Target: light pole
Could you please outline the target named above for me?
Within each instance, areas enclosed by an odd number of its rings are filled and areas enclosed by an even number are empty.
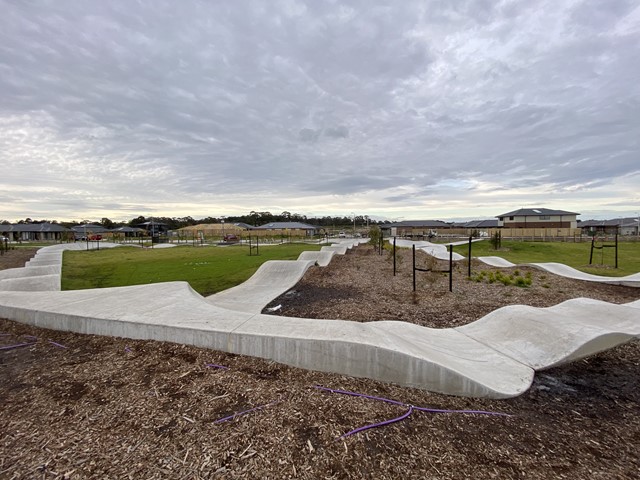
[[[356,229],[356,219],[355,214],[356,213],[352,212],[353,220],[353,237],[355,237]]]

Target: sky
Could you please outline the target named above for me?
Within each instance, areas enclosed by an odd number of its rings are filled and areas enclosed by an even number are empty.
[[[638,0],[321,1],[125,0],[0,0],[0,219],[127,220],[139,216],[195,217],[243,215],[253,211],[288,212],[315,217],[353,214],[388,220],[490,218],[523,207],[544,207],[581,213],[580,219],[636,216],[640,210],[640,7]]]

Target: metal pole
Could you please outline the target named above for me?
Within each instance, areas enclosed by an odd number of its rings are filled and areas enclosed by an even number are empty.
[[[453,246],[451,243],[449,246],[449,274],[449,291],[452,292],[452,283],[453,263]]]
[[[591,245],[590,256],[589,265],[593,264],[592,263],[593,258],[593,254],[594,246],[595,236],[593,236],[592,239]]]
[[[416,289],[416,270],[415,251],[415,245],[412,245],[412,249],[413,267],[413,290],[415,293]],[[394,261],[395,259],[395,254],[394,256]]]
[[[396,276],[396,237],[394,237],[393,248],[393,275]],[[413,254],[414,256],[414,263],[413,265],[415,269],[415,245],[413,246],[414,250]],[[414,291],[415,289],[415,281],[414,283]]]
[[[616,232],[615,239],[615,267],[617,270],[618,266],[618,235]]]
[[[471,277],[471,269],[472,241],[472,236],[469,236],[468,255],[468,277]]]

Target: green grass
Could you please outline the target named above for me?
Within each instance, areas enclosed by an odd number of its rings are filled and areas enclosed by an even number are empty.
[[[71,290],[136,285],[172,281],[187,281],[193,289],[205,296],[230,288],[245,281],[267,260],[295,260],[302,251],[319,250],[320,245],[298,244],[286,244],[281,245],[260,247],[260,256],[250,256],[248,247],[235,246],[223,248],[215,247],[190,247],[186,246],[158,249],[144,249],[133,247],[122,247],[93,251],[65,251],[63,256],[62,279],[62,290]]]
[[[593,259],[593,266],[589,266],[591,242],[574,243],[552,242],[531,242],[509,241],[503,240],[501,250],[495,251],[488,241],[474,242],[472,248],[472,256],[498,256],[516,264],[552,262],[562,263],[588,273],[609,276],[623,276],[640,272],[640,242],[619,242],[618,269],[613,268],[615,264],[615,248],[606,248],[602,250],[594,250]],[[468,252],[468,245],[453,247],[456,252],[466,256]],[[608,266],[607,269],[600,265],[603,259],[603,266]],[[607,242],[608,245],[614,242]]]

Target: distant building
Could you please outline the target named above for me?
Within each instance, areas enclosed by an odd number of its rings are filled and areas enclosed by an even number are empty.
[[[634,235],[636,236],[640,235],[639,231],[640,219],[632,217],[620,218],[605,220],[588,220],[579,222],[578,226],[582,231],[583,234],[594,235],[598,234],[613,235],[618,234],[628,236]]]
[[[69,230],[61,225],[49,223],[28,223],[26,224],[4,224],[0,225],[0,235],[5,236],[11,241],[60,241],[66,239]]]
[[[557,229],[564,228],[573,229],[577,228],[577,216],[579,213],[542,208],[521,208],[521,209],[506,213],[497,216],[499,226],[504,228],[519,229],[536,229],[534,228]]]
[[[442,234],[442,232],[451,228],[451,224],[438,220],[407,220],[388,224],[380,225],[383,236],[387,237],[391,236],[428,238]]]
[[[269,232],[273,234],[284,235],[289,234],[295,236],[313,236],[321,232],[322,228],[315,226],[299,222],[272,222],[254,228],[251,230],[255,233],[264,233]]]

